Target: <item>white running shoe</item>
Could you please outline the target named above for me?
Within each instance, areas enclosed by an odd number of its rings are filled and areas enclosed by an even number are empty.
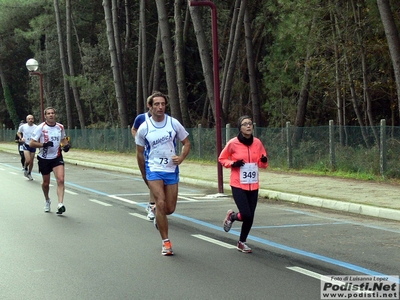
[[[28,178],[28,171],[26,168],[24,171],[24,176]]]
[[[27,176],[30,181],[34,180],[33,179],[32,175],[29,173]]]
[[[154,204],[152,204],[148,203],[146,209],[146,210],[148,214],[147,213],[147,218],[149,221],[153,221],[155,217],[153,210],[153,208]]]
[[[45,201],[45,205],[44,210],[45,212],[49,212],[51,211],[50,204],[51,206],[51,202],[50,199],[49,199]]]
[[[67,210],[66,209],[63,203],[58,203],[58,209],[57,214],[61,215],[63,213]]]
[[[249,248],[245,242],[238,241],[237,246],[237,250],[242,252],[245,253],[252,253],[252,249],[250,247]]]

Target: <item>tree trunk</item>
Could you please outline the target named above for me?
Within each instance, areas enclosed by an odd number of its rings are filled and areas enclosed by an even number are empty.
[[[2,88],[6,106],[9,115],[14,125],[14,128],[18,128],[18,127],[20,120],[16,112],[16,108],[7,81],[3,72],[3,68],[0,64],[0,81]]]
[[[207,96],[202,115],[203,117],[203,121],[205,122],[208,111],[208,105],[207,101],[209,101],[213,115],[214,121],[216,124],[216,111],[214,95],[213,70],[213,66],[212,59],[210,55],[211,51],[203,28],[202,19],[200,12],[200,8],[191,6],[190,5],[189,9],[193,25],[198,47],[206,88]],[[208,124],[201,124],[204,126],[208,126]]]
[[[138,60],[137,69],[136,96],[136,110],[137,114],[143,113],[145,109],[144,109],[146,106],[144,102],[143,84],[142,82],[143,78],[142,74],[143,70],[142,65],[143,64],[142,57],[142,53],[143,49],[142,44],[142,39],[143,35],[142,32],[143,28],[139,25],[138,32]]]
[[[67,50],[68,62],[70,73],[71,79],[72,77],[71,85],[77,111],[81,129],[85,128],[85,119],[83,110],[81,105],[79,92],[76,84],[74,80],[75,74],[74,63],[73,59],[72,38],[72,17],[71,0],[66,0],[66,31],[67,39],[66,37],[67,45]]]
[[[125,100],[126,98],[126,94],[124,80],[124,69],[123,56],[121,42],[120,37],[119,22],[118,5],[117,0],[111,0],[112,6],[112,20],[115,43],[115,45],[116,53],[119,66],[118,70],[120,74],[121,82],[122,95]]]
[[[114,34],[112,21],[112,17],[110,5],[110,0],[103,0],[102,4],[104,9],[105,16],[105,20],[107,31],[107,36],[109,47],[110,57],[116,95],[116,97],[120,119],[121,128],[127,128],[128,124],[126,99],[123,96],[123,86],[122,79],[120,76],[120,68],[116,51]]]
[[[60,13],[58,0],[54,0],[55,17],[56,19],[58,38],[60,58],[61,65],[64,84],[64,91],[66,110],[67,124],[67,128],[71,128],[73,123],[72,117],[71,106],[71,102],[69,92],[70,88],[69,83],[67,78],[69,74],[68,75],[68,70],[65,55],[64,44],[63,42],[64,38],[62,35],[62,31]]]
[[[145,6],[145,0],[140,0],[139,15],[138,38],[138,42],[137,46],[138,50],[137,78],[136,87],[136,110],[137,114],[143,113],[146,109],[146,99],[148,91],[147,90],[147,80],[146,67],[147,63],[146,29]]]
[[[369,84],[369,80],[367,64],[367,60],[365,52],[365,48],[364,46],[365,42],[361,33],[364,32],[364,28],[362,28],[361,24],[360,7],[355,5],[354,0],[352,0],[351,3],[353,11],[354,20],[358,30],[354,31],[357,38],[358,46],[360,53],[362,71],[363,85],[364,98],[366,105],[366,110],[367,118],[374,136],[376,145],[379,145],[379,137],[377,132],[374,126],[373,120],[374,120],[372,113],[371,104],[371,99],[368,86]]]
[[[249,16],[248,9],[246,9],[244,20],[245,36],[246,50],[247,64],[249,77],[250,89],[250,97],[252,105],[253,120],[257,125],[261,125],[261,116],[260,107],[259,92],[257,82],[256,67],[254,57],[254,52],[252,40],[252,31]]]
[[[131,25],[130,15],[129,2],[128,0],[124,0],[125,16],[125,45],[124,50],[125,48],[125,54],[129,49],[129,42],[131,38]]]
[[[307,51],[304,66],[303,80],[299,96],[299,100],[297,105],[297,109],[295,123],[295,128],[292,140],[293,145],[298,144],[302,138],[303,128],[305,124],[307,110],[307,106],[309,98],[310,78],[310,71],[311,57],[313,50],[311,44],[311,38],[309,38],[313,35],[313,31],[315,20],[315,16],[311,21],[308,33]]]
[[[346,48],[343,47],[343,55],[345,67],[345,73],[347,74],[351,97],[350,97],[354,112],[356,116],[358,122],[360,126],[361,133],[363,137],[366,147],[369,147],[368,137],[367,136],[362,116],[358,107],[356,89],[354,84],[353,73],[352,67],[349,61],[347,53]],[[344,43],[348,42],[342,37],[342,33],[338,25],[335,29],[338,39]],[[335,18],[336,18],[335,24],[338,24],[337,18],[337,14],[335,14]]]
[[[145,11],[146,1],[142,0],[140,2],[140,28],[139,32],[141,39],[140,38],[141,44],[140,42],[141,54],[141,78],[142,86],[141,84],[142,94],[142,98],[138,98],[137,101],[141,101],[144,105],[143,109],[146,111],[147,104],[146,102],[148,95],[148,86],[147,63],[147,51],[146,16]]]
[[[176,77],[174,57],[169,26],[167,13],[165,5],[165,0],[156,0],[159,24],[161,36],[161,42],[164,55],[164,59],[166,74],[166,79],[168,90],[169,99],[169,103],[171,108],[171,115],[177,119],[182,123],[182,117],[179,102],[179,96]]]
[[[224,65],[221,83],[221,87],[220,94],[221,101],[223,101],[224,97],[225,87],[225,78],[227,77],[227,73],[229,68],[229,63],[231,60],[231,58],[235,33],[235,29],[238,23],[238,17],[240,5],[240,0],[236,0],[234,4],[233,3],[233,8],[231,12],[232,16],[231,24],[229,34],[229,39],[227,42],[227,48],[224,60]],[[224,107],[224,103],[222,103],[222,107]],[[224,36],[226,35],[228,34],[224,34]],[[228,24],[228,22],[225,23]]]
[[[154,54],[152,68],[152,73],[150,77],[151,79],[150,81],[148,93],[150,94],[154,91],[159,91],[160,87],[160,78],[161,74],[160,59],[162,52],[161,38],[159,26],[158,25],[157,35]]]
[[[397,93],[399,114],[399,121],[400,119],[400,39],[398,31],[392,14],[389,0],[377,0],[377,3],[381,17],[382,22],[385,32],[389,48],[393,66],[395,76]]]
[[[346,62],[347,69],[347,73],[350,89],[351,97],[351,102],[353,106],[354,111],[356,115],[358,123],[359,123],[362,135],[367,148],[369,145],[367,134],[366,135],[363,119],[358,107],[357,101],[356,88],[355,89],[352,73],[353,72],[348,60],[348,58],[346,52],[344,52],[345,64]]]
[[[232,50],[230,56],[226,58],[226,62],[227,70],[224,74],[223,82],[223,88],[222,107],[224,119],[227,120],[228,115],[229,105],[232,103],[231,98],[231,94],[236,65],[238,54],[239,49],[241,42],[241,38],[240,38],[244,16],[246,9],[247,4],[247,0],[242,0],[240,5],[239,14],[238,12],[237,22],[233,24],[235,24],[235,28],[234,32],[235,32],[232,44]]]
[[[175,22],[175,50],[176,66],[177,84],[179,97],[180,109],[181,109],[183,125],[188,129],[191,125],[190,118],[187,103],[187,92],[185,70],[185,55],[183,39],[183,23],[181,15],[182,11],[182,0],[175,0],[174,10]]]
[[[337,27],[337,19],[332,11],[330,15],[331,19],[331,27],[334,53],[335,61],[335,83],[336,101],[337,115],[339,131],[339,137],[340,145],[345,146],[344,137],[344,127],[345,123],[344,118],[344,106],[342,101],[341,92],[341,75],[339,61],[339,45],[338,47],[339,42],[337,37],[335,28]]]

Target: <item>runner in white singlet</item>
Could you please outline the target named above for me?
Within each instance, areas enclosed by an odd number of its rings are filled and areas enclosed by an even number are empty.
[[[135,138],[138,164],[143,178],[153,193],[155,198],[156,206],[154,224],[159,231],[162,241],[162,255],[173,255],[172,246],[171,242],[168,237],[168,220],[167,215],[174,213],[176,206],[178,193],[179,171],[178,167],[187,156],[190,150],[190,142],[188,138],[188,133],[180,123],[175,119],[165,114],[166,106],[168,102],[167,96],[159,92],[154,92],[147,100],[147,104],[152,108],[152,116],[141,125],[138,130]],[[181,140],[183,146],[180,156],[176,152],[176,141]]]

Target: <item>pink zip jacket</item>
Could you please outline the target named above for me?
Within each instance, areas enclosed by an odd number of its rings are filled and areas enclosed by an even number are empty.
[[[268,167],[268,162],[264,163],[261,162],[261,156],[264,155],[268,157],[267,153],[261,141],[257,138],[253,136],[253,143],[249,146],[245,145],[239,141],[240,140],[236,137],[228,141],[228,142],[224,148],[221,152],[218,159],[222,166],[227,168],[231,168],[232,163],[238,160],[243,159],[245,163],[256,163],[259,168],[264,168],[264,169]],[[230,178],[230,185],[234,187],[240,188],[244,190],[254,190],[259,189],[259,180],[255,183],[241,183],[240,176],[240,168],[232,168]]]

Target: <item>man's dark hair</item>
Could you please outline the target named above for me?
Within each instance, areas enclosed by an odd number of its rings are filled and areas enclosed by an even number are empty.
[[[151,106],[153,105],[153,99],[156,97],[163,97],[165,99],[165,103],[167,106],[168,102],[168,96],[164,94],[159,91],[155,91],[154,93],[147,98],[147,104]]]

